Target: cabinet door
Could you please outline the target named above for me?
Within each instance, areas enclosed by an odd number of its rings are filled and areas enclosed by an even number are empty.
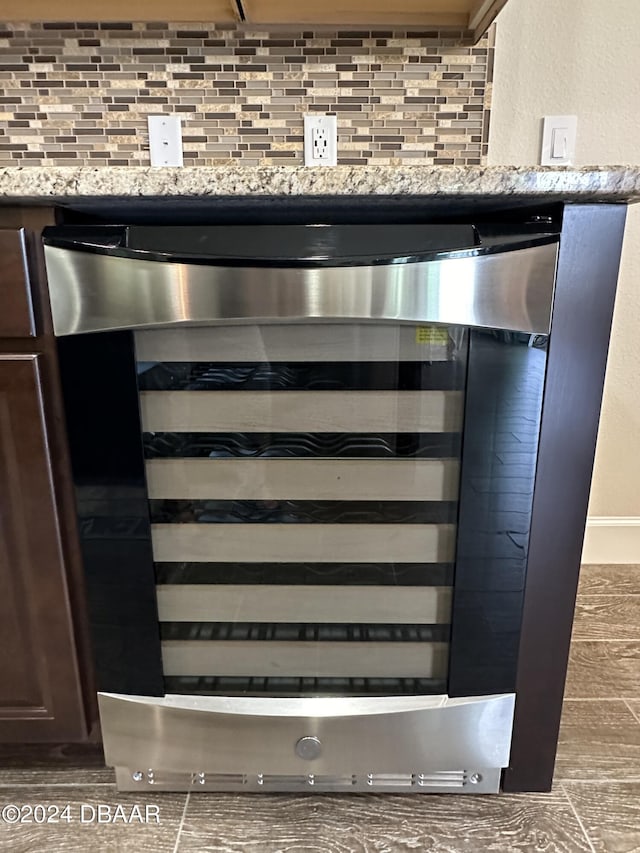
[[[138,0],[134,7],[129,0],[111,0],[108,4],[100,3],[95,0],[65,0],[57,3],[50,0],[2,0],[2,21],[79,21],[83,20],[102,21],[127,21],[134,20],[138,22],[151,21],[211,22],[221,23],[235,21],[240,19],[237,0],[190,0],[178,7],[166,0]]]
[[[268,24],[321,25],[354,26],[366,29],[378,26],[404,26],[437,27],[451,26],[472,30],[475,41],[480,39],[507,0],[396,0],[395,4],[386,0],[325,0],[321,3],[305,2],[298,0],[242,0],[242,9],[247,23],[257,25]]]
[[[51,475],[41,392],[39,355],[0,355],[0,741],[78,740],[87,733],[59,534],[56,505]]]
[[[474,0],[398,0],[394,4],[384,0],[328,0],[322,3],[302,3],[297,0],[243,0],[243,8],[247,22],[258,24],[325,24],[361,26],[365,27],[373,25],[400,26],[410,25],[423,26],[448,26],[467,27],[469,20],[469,10]]]
[[[26,251],[25,231],[21,228],[0,229],[0,303],[2,307],[0,314],[0,337],[30,337],[35,334],[31,296],[31,291]]]

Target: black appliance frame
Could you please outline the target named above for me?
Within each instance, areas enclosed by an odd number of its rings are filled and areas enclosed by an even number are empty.
[[[584,204],[564,207],[553,322],[550,339],[539,438],[539,462],[536,473],[519,645],[515,670],[517,697],[510,767],[504,772],[503,790],[549,790],[551,786],[586,513],[626,209],[624,205],[601,205]],[[72,414],[79,401],[86,409],[108,415],[108,407],[99,408],[104,390],[86,363],[85,382],[76,385],[72,377],[82,378],[82,368],[71,338],[59,341],[72,448],[74,429],[82,430]],[[160,696],[159,635],[152,630],[141,644],[139,603],[127,614],[128,600],[120,587],[121,625],[130,625],[133,631],[121,645],[120,667],[135,648],[148,656],[146,693]],[[133,394],[131,333],[100,334],[100,351],[110,338],[115,356]],[[139,423],[122,424],[122,440],[129,449],[130,474],[139,479],[141,459]],[[96,626],[104,615],[102,592],[93,601],[92,618]],[[147,588],[145,624],[154,616],[154,601]],[[140,494],[140,541],[144,541],[145,515]],[[138,670],[131,688],[141,692]],[[117,490],[117,467],[109,470]],[[79,335],[76,346],[85,345]],[[114,360],[108,372],[114,376]],[[123,563],[122,579],[128,577]],[[90,598],[93,583],[89,572]]]

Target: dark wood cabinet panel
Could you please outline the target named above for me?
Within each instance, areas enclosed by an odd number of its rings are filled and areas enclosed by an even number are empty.
[[[52,475],[41,387],[41,355],[26,354],[0,354],[0,741],[73,740],[86,736],[86,724]]]
[[[473,30],[476,40],[482,36],[507,0],[414,0],[398,0],[394,3],[388,3],[383,0],[327,0],[322,3],[301,3],[296,0],[242,0],[242,10],[246,21],[251,24],[262,25],[328,25],[362,27],[380,26],[389,27],[409,26],[428,27],[457,27]]]
[[[48,0],[3,0],[2,9],[2,21],[72,21],[89,20],[102,22],[131,20],[131,4],[125,0],[113,0],[107,5],[90,0],[64,0],[64,2],[52,3]],[[180,22],[205,22],[214,21],[221,24],[241,20],[238,0],[186,0],[179,12]],[[175,19],[175,7],[167,0],[138,0],[135,7],[135,21],[168,21]]]
[[[613,309],[626,214],[624,205],[576,205],[565,206],[555,291],[552,339],[549,352],[529,546],[529,554],[518,662],[517,691],[510,765],[503,776],[503,791],[551,791],[585,525]]]
[[[476,40],[482,36],[507,0],[398,0],[395,4],[382,0],[327,0],[323,3],[301,2],[294,0],[187,0],[180,7],[180,20],[184,22],[215,21],[221,23],[242,20],[251,25],[278,25],[282,26],[321,25],[368,28],[372,26],[391,28],[395,26],[445,27],[450,26],[473,30]],[[49,0],[3,0],[3,21],[79,20],[121,21],[130,19],[130,7],[126,0],[113,0],[108,4],[101,4],[94,0],[67,0],[63,3],[52,4]],[[134,17],[138,21],[166,21],[175,19],[174,6],[165,0],[138,0]]]
[[[26,236],[23,228],[0,229],[0,302],[2,309],[0,316],[0,337],[31,337],[35,335],[35,330],[27,254]]]

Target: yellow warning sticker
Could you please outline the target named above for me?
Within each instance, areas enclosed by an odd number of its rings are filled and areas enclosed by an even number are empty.
[[[449,335],[445,328],[434,326],[420,326],[415,329],[415,344],[447,345],[449,341]]]

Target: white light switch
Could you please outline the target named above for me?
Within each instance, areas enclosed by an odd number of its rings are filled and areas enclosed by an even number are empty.
[[[554,159],[566,159],[568,150],[568,128],[564,127],[559,128],[554,128],[552,132],[552,136],[551,157]]]
[[[150,156],[150,166],[158,166],[179,167],[183,166],[183,155],[181,125],[181,117],[172,115],[160,115],[156,116],[148,116],[148,121]]]
[[[574,162],[577,130],[577,116],[548,116],[544,118],[542,147],[540,165],[570,165]]]

